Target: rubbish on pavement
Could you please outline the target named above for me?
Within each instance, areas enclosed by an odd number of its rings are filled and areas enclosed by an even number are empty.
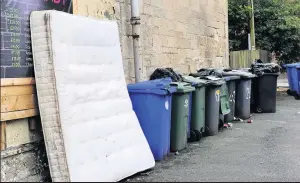
[[[224,128],[228,128],[229,126],[229,125],[225,123],[223,126]]]
[[[223,128],[228,128],[232,129],[233,125],[232,123],[225,123],[223,126]]]
[[[253,121],[254,120],[251,119],[247,120],[247,123],[253,123]]]

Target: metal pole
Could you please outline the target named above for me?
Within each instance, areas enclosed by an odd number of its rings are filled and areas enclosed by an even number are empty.
[[[248,50],[252,50],[251,43],[251,37],[249,33],[248,35]]]
[[[142,66],[140,58],[140,19],[139,4],[139,0],[131,0],[131,22],[132,28],[133,46],[134,59],[135,73],[135,82],[139,82],[143,79],[141,79],[142,71]]]
[[[253,0],[249,0],[249,5],[251,6],[250,19],[250,33],[251,45],[251,49],[254,50],[256,49],[255,38],[255,28],[254,15],[254,11]]]

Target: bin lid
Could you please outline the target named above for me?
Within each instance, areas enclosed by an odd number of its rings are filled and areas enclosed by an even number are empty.
[[[194,88],[190,83],[184,82],[173,82],[169,85],[176,87],[176,93],[186,93],[191,92],[195,90],[195,86]]]
[[[223,77],[225,81],[228,81],[237,80],[241,78],[240,76],[226,76],[224,77]]]
[[[250,79],[255,77],[257,76],[249,72],[241,70],[231,70],[233,71],[223,72],[223,76],[240,76],[242,80],[243,79],[246,78],[250,78]]]
[[[264,74],[260,76],[256,76],[259,77],[268,75],[271,76],[279,76],[281,74],[277,73],[262,73]]]
[[[160,95],[167,95],[173,93],[177,91],[177,88],[172,86],[171,85],[172,80],[168,77],[169,78],[165,78],[159,79],[146,81],[132,84],[128,84],[127,86],[129,93],[150,93]]]
[[[296,63],[288,64],[283,65],[283,67],[295,67],[300,66],[300,62]]]
[[[214,76],[203,76],[205,77],[201,77],[199,78],[203,79],[207,81],[207,85],[210,86],[210,85],[213,86],[220,86],[226,83],[224,79],[222,78],[221,78]]]
[[[187,76],[183,76],[183,81],[189,83],[193,86],[198,88],[206,85],[207,83],[208,85],[208,81],[203,79],[198,78],[200,77]]]

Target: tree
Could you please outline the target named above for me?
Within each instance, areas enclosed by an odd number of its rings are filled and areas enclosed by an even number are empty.
[[[300,0],[254,0],[255,31],[256,35],[256,45],[257,49],[267,50],[276,54],[278,60],[283,63],[300,62]],[[248,4],[248,0],[229,0],[229,29],[230,51],[248,49],[249,18],[249,12],[251,8]]]

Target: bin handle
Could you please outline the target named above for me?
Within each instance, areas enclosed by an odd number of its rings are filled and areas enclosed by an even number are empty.
[[[167,94],[172,94],[171,90],[169,89],[171,88],[167,88],[166,91],[169,93]]]

